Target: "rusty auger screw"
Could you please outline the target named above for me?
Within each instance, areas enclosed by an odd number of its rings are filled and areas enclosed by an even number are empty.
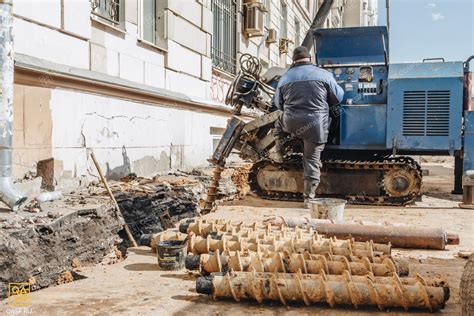
[[[390,245],[368,243],[361,243],[350,240],[345,241],[325,240],[321,241],[314,238],[306,240],[301,240],[289,238],[278,240],[272,238],[260,240],[256,240],[252,238],[230,238],[226,236],[222,236],[219,240],[213,239],[209,235],[206,239],[198,236],[192,236],[189,241],[188,246],[188,251],[196,255],[214,252],[218,250],[222,252],[227,250],[232,251],[246,251],[261,252],[265,251],[276,252],[284,251],[295,252],[302,252],[307,251],[313,254],[323,254],[328,253],[332,255],[341,255],[349,258],[350,256],[369,257],[369,259],[386,254],[386,252],[373,250],[377,245],[389,247],[387,250],[389,254]]]
[[[195,269],[199,268],[201,272],[209,273],[233,271],[240,271],[273,272],[294,273],[301,271],[306,274],[318,274],[322,271],[331,275],[340,275],[347,271],[352,275],[363,276],[371,273],[375,276],[390,276],[394,273],[398,273],[394,263],[391,259],[386,258],[380,263],[371,263],[368,258],[364,258],[359,262],[351,262],[345,257],[341,257],[333,260],[322,255],[317,255],[306,252],[304,254],[281,252],[263,254],[253,253],[248,254],[237,252],[231,255],[225,254],[220,254],[218,249],[215,254],[202,254],[199,260],[194,259],[191,255],[186,261],[188,269]]]
[[[224,168],[216,165],[213,171],[213,175],[212,175],[210,184],[208,188],[207,198],[201,211],[201,215],[204,215],[211,212],[213,210],[214,206],[214,202],[216,201],[218,188],[219,186],[219,182],[221,179],[221,173],[223,172]]]
[[[303,302],[307,305],[318,303],[326,303],[333,307],[337,305],[351,305],[357,308],[361,306],[377,306],[381,311],[385,308],[402,307],[406,310],[410,308],[425,308],[431,311],[442,309],[449,297],[449,289],[445,287],[436,287],[424,285],[421,279],[410,285],[403,284],[401,280],[395,275],[391,278],[384,278],[386,283],[375,283],[370,276],[366,276],[364,281],[354,283],[353,278],[347,272],[343,275],[345,279],[338,281],[333,281],[326,275],[322,274],[318,275],[278,273],[232,272],[223,276],[215,275],[197,278],[196,289],[198,293],[211,294],[215,298],[233,298],[238,302],[242,299],[253,299],[260,303],[265,300],[278,301],[285,305],[291,302]]]

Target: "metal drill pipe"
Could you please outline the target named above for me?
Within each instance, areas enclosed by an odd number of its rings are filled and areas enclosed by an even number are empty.
[[[214,298],[228,297],[233,298],[238,302],[242,299],[253,299],[260,303],[265,300],[278,301],[285,305],[290,302],[303,302],[307,305],[318,303],[326,303],[333,307],[337,305],[351,305],[357,308],[361,306],[378,306],[381,311],[385,308],[402,307],[406,310],[410,308],[424,308],[434,311],[444,308],[446,301],[449,297],[449,288],[426,286],[420,281],[410,285],[404,285],[396,275],[386,283],[376,283],[369,277],[362,277],[366,279],[361,282],[353,282],[351,275],[345,274],[345,280],[339,281],[328,280],[327,276],[321,275],[286,274],[274,273],[236,272],[224,276],[214,275],[198,278],[196,284],[197,293],[212,294]]]
[[[301,254],[293,253],[271,253],[260,255],[256,253],[248,254],[242,254],[238,251],[233,255],[220,254],[219,250],[213,254],[204,254],[200,256],[199,265],[192,267],[188,264],[187,269],[194,268],[199,268],[200,272],[213,273],[217,272],[238,271],[275,272],[294,273],[301,271],[306,274],[318,274],[322,271],[331,275],[340,275],[347,271],[352,275],[364,276],[371,273],[376,276],[390,276],[394,273],[398,273],[395,264],[391,259],[387,258],[381,263],[372,263],[366,258],[359,262],[350,262],[346,257],[341,257],[343,260],[331,260],[322,255],[316,255],[308,253]],[[190,258],[191,262],[195,260]]]
[[[338,244],[329,241],[319,242],[312,239],[302,243],[296,243],[292,239],[288,241],[284,242],[273,240],[271,243],[251,242],[245,239],[236,241],[229,240],[224,237],[218,241],[210,237],[204,238],[197,236],[192,236],[188,245],[188,251],[196,255],[219,251],[222,252],[227,250],[232,251],[246,251],[261,252],[265,251],[276,252],[284,251],[293,252],[300,252],[307,251],[313,254],[321,254],[328,253],[332,255],[341,255],[346,257],[353,256],[367,257],[371,258],[383,255],[383,252],[375,252],[369,243],[365,249],[358,249],[353,247],[352,242],[346,242],[342,244]]]

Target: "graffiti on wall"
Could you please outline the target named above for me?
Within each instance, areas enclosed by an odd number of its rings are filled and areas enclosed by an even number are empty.
[[[231,82],[231,80],[225,78],[214,72],[213,73],[211,78],[210,87],[210,95],[212,100],[222,103],[224,103],[227,92]]]

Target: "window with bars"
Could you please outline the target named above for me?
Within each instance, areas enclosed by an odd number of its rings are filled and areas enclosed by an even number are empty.
[[[237,0],[212,0],[213,22],[213,33],[211,54],[213,66],[218,69],[232,74],[236,74],[236,49],[237,31],[236,27],[237,15]]]
[[[91,13],[96,19],[100,21],[111,25],[117,27],[124,28],[124,5],[125,0],[90,0],[91,6]]]

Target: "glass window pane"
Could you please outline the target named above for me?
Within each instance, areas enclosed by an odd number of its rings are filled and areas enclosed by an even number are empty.
[[[143,39],[154,44],[155,40],[156,18],[156,13],[155,0],[142,0],[142,27],[143,31],[142,35]]]

